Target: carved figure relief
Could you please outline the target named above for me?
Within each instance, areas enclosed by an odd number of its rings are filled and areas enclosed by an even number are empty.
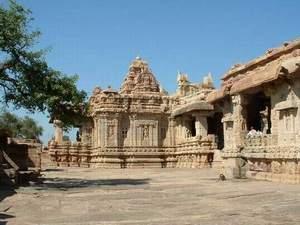
[[[142,139],[144,140],[148,138],[149,138],[149,125],[144,125],[142,128]]]
[[[276,174],[281,173],[281,163],[277,161],[273,161],[271,164],[272,172]]]
[[[112,137],[114,134],[114,125],[109,125],[108,128],[108,137]]]
[[[150,75],[145,75],[143,78],[143,84],[146,86],[151,84],[151,80],[149,76]]]
[[[293,133],[295,129],[295,125],[296,109],[285,109],[280,111],[280,118],[282,125],[282,129],[286,131],[285,132]]]
[[[186,138],[190,138],[192,135],[191,131],[190,131],[187,127],[185,131],[186,133]]]

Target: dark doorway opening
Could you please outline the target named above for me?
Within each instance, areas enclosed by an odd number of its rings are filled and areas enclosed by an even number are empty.
[[[190,129],[191,133],[191,136],[194,137],[196,136],[196,121],[195,117],[192,117]]]
[[[223,149],[224,147],[224,133],[222,120],[223,116],[223,113],[219,112],[215,112],[213,116],[209,117],[207,117],[208,130],[208,134],[212,134],[216,136],[217,145],[218,149]]]
[[[195,117],[191,116],[188,116],[185,121],[186,135],[187,138],[194,137],[196,136],[196,121]]]
[[[248,95],[247,97],[248,103],[246,107],[247,113],[247,128],[248,130],[255,129],[256,131],[260,131],[264,133],[269,134],[271,133],[271,101],[270,97],[264,96],[266,95],[262,92],[258,92],[258,93],[252,95]]]

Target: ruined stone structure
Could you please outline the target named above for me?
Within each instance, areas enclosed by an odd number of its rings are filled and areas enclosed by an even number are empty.
[[[3,131],[4,135],[0,147],[0,184],[11,185],[18,185],[27,183],[30,180],[35,178],[39,175],[41,168],[41,160],[42,144],[34,139],[26,139],[8,138]]]
[[[228,177],[252,177],[260,179],[293,183],[300,183],[300,109],[300,39],[286,44],[276,49],[270,49],[264,55],[245,64],[239,64],[234,66],[224,75],[220,89],[214,90],[211,74],[207,75],[199,85],[190,83],[186,74],[179,73],[177,78],[178,84],[178,91],[173,95],[169,95],[162,89],[145,61],[137,57],[130,66],[120,91],[116,91],[109,88],[105,90],[96,87],[90,99],[90,112],[88,120],[82,123],[80,130],[80,141],[72,144],[63,142],[60,121],[55,121],[56,131],[55,140],[51,142],[50,149],[52,160],[59,165],[71,166],[114,167],[120,168],[140,166],[145,167],[192,167],[199,168],[214,165],[221,163],[222,172]]]
[[[212,80],[210,75],[204,78],[203,84],[190,84],[186,75],[178,73],[178,92],[171,97],[162,89],[148,66],[147,62],[138,57],[132,62],[119,92],[110,88],[103,90],[99,86],[95,88],[89,102],[89,117],[80,127],[79,139],[77,143],[64,142],[60,121],[54,120],[55,132],[55,140],[50,143],[51,159],[61,166],[113,167],[118,168],[143,167],[193,167],[197,168],[210,166],[213,158],[213,153],[217,146],[213,135],[208,135],[207,116],[213,116],[214,107],[206,102],[206,95],[213,90]]]

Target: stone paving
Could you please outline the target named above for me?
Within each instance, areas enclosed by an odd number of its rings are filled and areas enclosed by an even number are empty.
[[[95,169],[69,168],[67,169],[54,169],[43,172],[43,182],[33,186],[19,188],[16,192],[0,189],[0,225],[19,225],[35,224],[50,225],[94,225],[103,224],[107,225],[120,224],[124,225],[133,224],[164,224],[177,225],[181,224],[222,225],[279,225],[300,225],[300,186],[250,180],[234,180],[218,181],[216,171],[212,169]]]

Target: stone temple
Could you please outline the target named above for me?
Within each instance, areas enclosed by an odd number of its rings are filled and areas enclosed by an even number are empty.
[[[263,55],[245,64],[234,65],[222,78],[222,83],[220,89],[214,89],[213,81],[210,74],[204,77],[202,83],[191,83],[186,74],[178,73],[177,79],[178,88],[175,94],[169,95],[159,84],[146,61],[138,57],[132,62],[119,91],[108,89],[95,88],[89,100],[89,116],[81,121],[78,142],[63,141],[63,134],[60,121],[54,120],[55,132],[55,138],[49,145],[51,159],[59,166],[97,167],[110,168],[157,167],[163,168],[167,167],[192,168],[216,167],[227,177],[234,177],[241,178],[246,177],[291,183],[300,183],[300,40],[283,43],[279,48],[270,49]]]

